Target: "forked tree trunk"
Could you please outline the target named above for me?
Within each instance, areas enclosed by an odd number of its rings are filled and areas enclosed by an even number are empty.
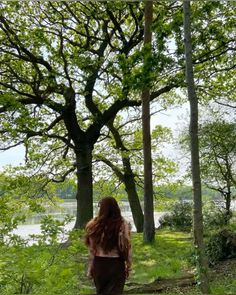
[[[144,242],[153,242],[155,238],[154,210],[153,199],[152,167],[151,143],[150,120],[150,90],[148,85],[145,85],[142,94],[142,117],[143,139],[144,168],[144,227],[143,236]],[[144,69],[147,62],[148,55],[151,55],[151,48],[152,34],[151,29],[153,14],[153,1],[145,1],[145,19],[144,40],[144,44],[146,52],[144,59]]]
[[[203,233],[202,199],[201,188],[200,166],[199,161],[199,151],[198,128],[198,101],[195,89],[194,77],[193,72],[192,55],[191,32],[191,28],[190,13],[191,11],[190,0],[184,0],[184,39],[185,47],[186,69],[186,78],[188,94],[188,97],[190,105],[190,125],[189,129],[190,133],[191,159],[192,182],[193,190],[193,224],[194,240],[194,244],[196,251],[196,256],[198,267],[199,282],[202,293],[209,294],[210,292],[208,277],[208,265],[204,250]]]

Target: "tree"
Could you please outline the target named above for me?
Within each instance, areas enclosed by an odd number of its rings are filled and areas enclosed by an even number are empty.
[[[235,79],[235,63],[236,59],[235,42],[236,35],[233,29],[236,25],[234,16],[236,12],[236,6],[234,1],[193,1],[191,7],[192,23],[191,23],[193,54],[193,62],[195,77],[195,82],[197,95],[202,104],[208,105],[209,101],[229,106],[235,107],[235,97],[234,95],[236,82]],[[183,39],[182,12],[178,5],[182,2],[171,2],[174,8],[171,13],[171,19],[168,19],[168,23],[159,27],[159,31],[166,39],[166,33],[171,30],[173,39],[171,44],[177,47],[175,50],[176,61],[180,67],[184,65],[184,46]]]
[[[150,65],[150,60],[152,48],[152,32],[153,6],[153,1],[146,1],[145,6],[145,21],[144,40],[144,44],[146,51],[144,54],[144,75],[147,75],[148,79],[144,84],[142,94],[142,120],[143,142],[144,166],[144,228],[143,237],[145,242],[153,242],[155,238],[154,208],[153,201],[153,193],[152,170],[151,140],[150,131],[150,82],[149,77],[151,68]]]
[[[144,51],[140,50],[143,37],[143,3],[109,2],[92,3],[88,2],[21,2],[1,1],[0,34],[1,41],[0,74],[1,149],[5,150],[20,144],[25,145],[27,165],[33,173],[47,174],[46,180],[61,181],[76,172],[78,211],[76,226],[81,228],[92,215],[92,157],[94,146],[100,135],[102,128],[122,110],[127,107],[142,105],[137,96],[143,85],[141,75]],[[149,72],[152,78],[150,100],[155,99],[160,94],[183,84],[182,68],[183,69],[181,28],[182,16],[180,6],[173,1],[154,4],[155,14],[153,25],[155,39],[152,62],[153,71]],[[213,11],[215,17],[219,5],[223,9],[227,25],[227,33],[219,35],[225,38],[217,38],[204,28],[200,31],[205,36],[212,37],[212,48],[205,48],[207,42],[196,35],[197,52],[194,61],[198,68],[203,64],[213,71],[219,56],[222,58],[221,65],[227,60],[227,70],[230,69],[231,55],[234,51],[229,31],[232,8],[229,3],[224,9],[224,4],[220,3],[209,6],[205,3],[200,6],[209,23],[212,19],[209,11]],[[170,55],[168,45],[175,36],[177,48]],[[224,40],[221,46],[215,40]],[[209,67],[208,60],[215,62]],[[198,16],[200,9],[195,9]],[[196,17],[196,26],[199,25]],[[222,72],[219,67],[218,72]]]
[[[234,95],[236,82],[235,77],[235,64],[236,60],[235,41],[236,36],[234,28],[236,24],[234,16],[236,12],[236,6],[234,1],[202,1],[197,3],[193,1],[192,6],[192,27],[193,61],[195,72],[195,77],[197,94],[202,103],[208,104],[209,101],[230,106],[235,107],[235,97]]]
[[[235,144],[236,140],[236,127],[235,123],[231,122],[219,121],[215,121],[211,122],[207,122],[201,127],[199,131],[200,143],[200,152],[201,170],[203,179],[207,187],[219,192],[222,196],[225,202],[226,218],[226,222],[228,222],[230,218],[231,214],[230,208],[232,197],[232,190],[236,185],[236,148]]]
[[[207,262],[204,251],[203,232],[202,200],[201,189],[200,165],[199,162],[199,150],[198,127],[198,99],[196,94],[193,70],[192,55],[191,30],[191,22],[190,17],[191,11],[190,0],[185,0],[183,4],[184,20],[184,40],[185,46],[186,68],[186,78],[188,94],[188,97],[190,105],[190,125],[189,129],[190,135],[191,157],[192,184],[193,188],[193,221],[194,243],[197,254],[197,261],[199,268],[200,285],[202,293],[210,293],[207,270]]]
[[[140,49],[140,44],[143,38],[143,10],[142,3],[131,3],[121,2],[116,4],[107,2],[96,3],[70,2],[63,2],[32,3],[35,4],[1,1],[0,29],[1,43],[0,47],[1,55],[1,79],[0,83],[1,99],[1,149],[6,150],[20,144],[25,145],[27,166],[32,174],[41,173],[42,178],[46,173],[46,180],[62,181],[72,173],[76,173],[77,181],[77,193],[78,213],[75,227],[82,227],[92,216],[92,179],[92,157],[94,146],[100,135],[102,128],[123,109],[132,106],[140,106],[142,102],[135,97],[140,81],[140,68],[142,56]],[[166,78],[164,82],[156,83],[151,94],[151,99],[177,86],[174,73],[170,79]],[[170,59],[161,62],[162,69],[169,64]]]
[[[26,147],[28,161],[35,161],[33,165],[48,165],[51,170],[51,177],[58,176],[58,169],[63,178],[76,169],[77,181],[77,215],[75,227],[82,227],[93,216],[92,195],[92,154],[94,145],[99,137],[102,127],[122,109],[129,106],[140,105],[136,100],[129,99],[127,86],[122,84],[122,75],[112,81],[118,91],[114,93],[109,92],[109,84],[104,83],[115,70],[120,55],[128,56],[132,49],[142,40],[143,32],[140,22],[142,15],[139,4],[132,4],[120,3],[113,11],[110,4],[73,2],[69,4],[65,2],[58,3],[50,2],[31,5],[25,2],[20,5],[16,2],[1,2],[0,28],[1,44],[0,48],[1,54],[1,102],[0,113],[2,114],[1,131],[4,150],[23,143]],[[127,31],[126,21],[132,23]],[[36,145],[40,144],[41,154],[39,148],[35,151]],[[66,167],[62,169],[64,162]]]

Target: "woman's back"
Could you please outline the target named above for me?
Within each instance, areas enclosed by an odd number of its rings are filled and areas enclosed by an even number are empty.
[[[107,224],[102,226],[103,225],[96,224],[96,217],[87,224],[86,231],[91,234],[88,235],[86,244],[91,248],[91,250],[95,256],[112,257],[116,257],[120,256],[125,257],[126,255],[125,253],[130,246],[130,226],[124,218],[121,218],[121,221],[116,221],[117,226],[112,226],[109,220],[107,220]]]
[[[97,294],[121,294],[124,286],[125,280],[128,276],[131,266],[131,255],[130,232],[130,228],[128,223],[121,215],[120,209],[115,199],[111,197],[106,197],[99,202],[100,208],[98,215],[87,224],[86,229],[85,242],[89,249],[90,255],[88,271],[88,276],[93,277],[97,292]]]

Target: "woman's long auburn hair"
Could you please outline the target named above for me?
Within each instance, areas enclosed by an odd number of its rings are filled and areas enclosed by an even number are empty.
[[[103,250],[106,253],[113,249],[118,247],[119,234],[122,222],[122,218],[120,209],[116,200],[112,197],[106,197],[101,199],[99,203],[100,208],[97,217],[88,222],[86,226],[85,242],[88,247],[90,244],[90,239],[92,239],[94,245],[99,245]]]

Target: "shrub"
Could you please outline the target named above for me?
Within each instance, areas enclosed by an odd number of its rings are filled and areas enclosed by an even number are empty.
[[[84,234],[80,231],[75,231],[67,232],[66,227],[67,223],[72,219],[69,216],[62,221],[54,220],[51,216],[47,216],[42,220],[41,231],[41,235],[31,235],[35,243],[32,245],[27,244],[27,241],[24,242],[19,236],[9,234],[7,241],[0,244],[0,294],[8,295],[13,294],[41,294],[45,295],[60,294],[69,295],[76,294],[83,287],[83,283],[85,268],[83,258],[77,259],[78,253],[85,252],[85,246],[82,238]],[[70,243],[65,247],[60,243],[60,238],[67,238],[68,233],[70,235],[69,239]]]
[[[179,202],[174,204],[173,208],[171,212],[166,214],[162,217],[160,219],[160,226],[163,227],[167,226],[170,228],[175,230],[190,231],[192,226],[192,204],[188,202],[185,202],[181,201]]]
[[[224,260],[230,258],[235,258],[236,256],[236,232],[234,232],[228,229],[219,230],[216,234],[212,235],[206,245],[206,251],[209,261],[210,266],[216,265],[215,264],[219,261]]]
[[[227,214],[226,210],[215,205],[215,203],[211,201],[206,203],[203,208],[203,217],[204,227],[207,228],[221,228],[227,224],[228,224],[230,219],[233,216]]]

